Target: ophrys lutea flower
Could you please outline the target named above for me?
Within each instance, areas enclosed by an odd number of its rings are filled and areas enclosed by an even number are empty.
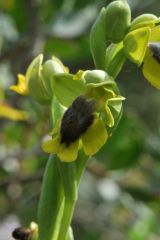
[[[108,138],[110,134],[111,130],[116,124],[120,116],[122,108],[122,101],[124,98],[120,96],[118,90],[114,81],[104,71],[98,70],[91,71],[79,72],[75,76],[75,80],[73,81],[78,81],[78,77],[85,82],[85,90],[83,94],[75,98],[56,125],[52,132],[52,139],[43,143],[43,149],[45,152],[58,154],[59,159],[63,161],[68,162],[76,160],[79,148],[83,148],[86,155],[94,155],[104,144]]]
[[[155,87],[159,89],[160,89],[160,62],[159,58],[160,48],[160,32],[159,19],[154,19],[156,20],[152,21],[152,25],[149,24],[144,27],[140,27],[129,32],[124,39],[123,44],[124,42],[124,48],[126,55],[130,60],[139,65],[143,64],[142,65],[142,70],[145,78]]]
[[[53,131],[53,139],[48,141],[43,144],[43,150],[46,152],[53,153],[57,154],[59,158],[63,161],[67,162],[74,161],[77,157],[78,151],[80,147],[83,147],[84,151],[86,155],[92,155],[96,153],[103,145],[106,141],[108,136],[105,126],[102,120],[96,115],[95,110],[95,104],[94,100],[87,100],[82,96],[78,96],[72,104],[66,111],[63,116],[60,122]]]

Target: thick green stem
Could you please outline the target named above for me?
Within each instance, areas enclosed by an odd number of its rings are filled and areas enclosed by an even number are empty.
[[[85,155],[83,151],[84,150],[80,150],[78,156],[78,157],[75,163],[76,163],[76,170],[77,184],[79,185],[81,178],[85,169],[88,158],[89,157]]]
[[[76,201],[71,201],[71,200],[66,198],[65,200],[64,207],[63,216],[61,224],[61,228],[59,233],[58,240],[67,240],[67,234],[69,230],[69,228],[72,218],[74,211]]]
[[[70,163],[64,163],[59,161],[59,169],[63,184],[65,197],[64,206],[63,216],[62,219],[61,226],[58,238],[58,240],[67,240],[67,234],[69,230],[69,226],[70,226],[74,211],[75,206],[77,199],[77,195],[78,187],[80,180],[85,168],[86,162],[88,158],[82,151],[80,151],[77,159],[76,162]]]
[[[57,165],[57,163],[56,159],[54,159],[53,155],[51,155],[47,163],[43,179],[42,189],[41,190],[41,195],[39,205],[38,214],[39,236],[39,240],[57,240],[57,237],[59,232],[61,219],[62,218],[64,203],[64,197],[62,184]]]

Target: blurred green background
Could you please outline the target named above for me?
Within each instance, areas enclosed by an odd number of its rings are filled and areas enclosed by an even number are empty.
[[[24,73],[32,58],[40,53],[44,53],[45,60],[53,55],[60,58],[70,69],[74,73],[79,69],[93,69],[94,67],[89,48],[89,35],[90,29],[101,7],[112,1],[70,0],[0,0],[0,92],[3,97],[3,102],[7,103],[13,107],[26,111],[29,115],[29,121],[14,122],[3,118],[0,119],[0,240],[11,240],[11,230],[20,225],[27,226],[32,220],[36,221],[36,214],[43,172],[48,156],[42,152],[41,147],[42,138],[49,132],[49,109],[43,108],[34,102],[28,97],[21,97],[9,90],[9,86],[17,82],[17,73]],[[124,115],[112,137],[96,156],[90,160],[80,186],[79,197],[72,224],[76,240],[160,240],[160,230],[159,226],[160,218],[160,113],[159,109],[160,101],[160,92],[152,87],[142,76],[141,69],[127,61],[117,80],[121,93],[126,99],[124,103]],[[132,11],[132,18],[147,12],[159,15],[160,9],[160,0],[129,0]]]

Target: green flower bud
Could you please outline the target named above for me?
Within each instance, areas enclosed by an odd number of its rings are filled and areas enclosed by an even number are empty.
[[[152,28],[153,26],[154,28],[155,23],[157,23],[159,21],[157,17],[158,16],[156,16],[152,14],[143,14],[135,18],[132,22],[130,27],[130,31],[132,31],[138,28],[144,27],[148,27],[147,26]]]
[[[107,38],[111,40],[113,43],[117,43],[121,41],[124,37],[126,33],[127,33],[130,26],[131,17],[131,13],[130,8],[126,0],[118,0],[113,2],[112,2],[107,6],[105,16],[106,23],[105,23]]]
[[[26,77],[27,85],[29,90],[29,94],[31,95],[34,100],[43,105],[49,105],[53,97],[53,86],[54,76],[55,74],[59,74],[69,71],[63,65],[60,60],[54,57],[50,60],[46,61],[42,66],[43,57],[42,53],[32,61],[27,70]]]
[[[57,58],[56,57],[52,57],[52,59],[48,60],[43,64],[41,72],[41,76],[43,80],[44,84],[45,82],[45,87],[46,87],[49,98],[50,99],[52,99],[54,90],[53,87],[54,82],[53,84],[54,79],[53,79],[55,74],[64,73],[68,73],[68,68],[64,67],[64,66],[61,61]]]
[[[44,79],[42,78],[41,73],[42,63],[43,59],[43,55],[41,54],[32,61],[27,70],[26,77],[30,94],[34,100],[41,104],[49,104],[51,100],[50,97],[50,96],[45,85]]]

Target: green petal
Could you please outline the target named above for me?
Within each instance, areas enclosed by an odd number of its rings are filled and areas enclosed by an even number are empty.
[[[115,92],[111,89],[107,88],[104,87],[104,89],[106,93],[105,95],[107,99],[116,97],[116,96]]]
[[[72,143],[68,146],[64,145],[66,144],[61,144],[60,150],[59,150],[58,154],[57,154],[61,161],[67,162],[71,162],[76,160],[78,154],[79,140],[77,141]]]
[[[110,99],[106,102],[108,102],[108,106],[112,107],[112,109],[113,107],[115,111],[119,113],[121,111],[122,105],[122,101],[126,99],[122,96],[118,96],[115,98]]]
[[[113,127],[114,125],[114,119],[111,111],[110,108],[109,109],[107,102],[105,105],[105,110],[106,110],[105,114],[106,112],[105,117],[106,123],[109,127]]]
[[[150,34],[151,31],[149,27],[145,27],[143,28],[137,29],[133,31],[128,34],[127,35],[124,40],[124,50],[128,58],[135,63],[139,65],[142,63],[144,58],[147,47],[147,44],[149,40]]]
[[[116,98],[110,99],[107,101],[107,103],[111,112],[112,112],[112,116],[113,116],[115,123],[120,114],[122,110],[122,102],[125,98],[122,96],[117,96]]]
[[[105,127],[102,121],[98,118],[97,117],[94,121],[94,122],[81,137],[83,145],[84,153],[85,151],[86,155],[92,155],[94,154],[103,146],[107,139],[108,135]]]
[[[151,53],[146,57],[145,58],[145,59],[143,67],[143,73],[145,77],[150,83],[150,84],[159,89],[160,89],[160,63],[155,59],[154,58]]]
[[[55,153],[55,154],[59,152],[60,148],[60,140],[59,136],[57,136],[51,140],[47,141],[42,144],[42,148],[44,152],[51,153]]]

